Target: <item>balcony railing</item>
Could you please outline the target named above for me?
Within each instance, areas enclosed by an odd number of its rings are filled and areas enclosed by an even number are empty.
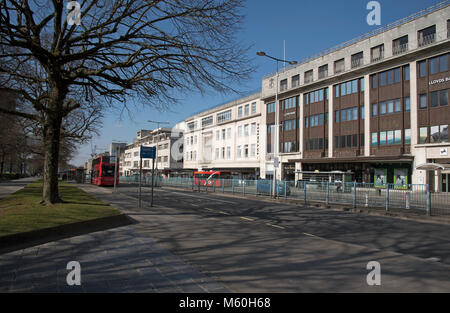
[[[328,77],[328,70],[324,71],[319,72],[319,79],[322,79]]]
[[[305,78],[305,83],[309,83],[313,82],[313,77],[312,76],[308,76],[306,77]]]
[[[381,51],[378,56],[372,56],[371,58],[371,62],[376,62],[382,60],[384,57],[384,51]]]
[[[393,48],[393,55],[398,55],[404,53],[408,51],[408,43],[404,43],[406,44],[396,45],[394,45]]]
[[[419,38],[419,44],[418,42],[419,47],[421,47],[434,43],[436,40],[436,34],[434,33],[429,35],[422,37],[424,38]]]
[[[357,58],[359,59],[355,59],[351,61],[351,66],[352,68],[356,68],[362,66],[363,64],[363,58]]]

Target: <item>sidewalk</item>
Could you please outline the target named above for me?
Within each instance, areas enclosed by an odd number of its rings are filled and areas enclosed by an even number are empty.
[[[57,241],[5,254],[0,255],[0,292],[162,292],[166,293],[193,292],[197,293],[208,292],[229,292],[226,288],[193,268],[152,240],[139,232],[131,225]],[[67,286],[66,277],[70,271],[65,268],[70,261],[78,261],[81,266],[81,286]],[[125,211],[132,211],[128,207]],[[123,200],[118,202],[127,203]]]
[[[0,181],[0,199],[2,199],[11,194],[23,188],[30,183],[38,180],[40,178],[34,177],[27,177],[29,178],[24,178],[16,180],[6,181]]]

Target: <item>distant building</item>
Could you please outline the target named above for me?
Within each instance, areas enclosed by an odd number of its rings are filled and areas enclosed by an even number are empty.
[[[120,175],[127,176],[133,175],[139,173],[140,164],[140,146],[151,147],[156,147],[156,152],[155,169],[157,169],[159,174],[169,175],[172,171],[182,170],[183,166],[183,131],[177,131],[177,126],[173,129],[165,128],[161,128],[153,130],[139,130],[135,141],[131,144],[126,145],[122,154],[121,153],[120,170]],[[152,160],[148,159],[143,159],[142,166],[144,173],[149,173],[152,169]]]

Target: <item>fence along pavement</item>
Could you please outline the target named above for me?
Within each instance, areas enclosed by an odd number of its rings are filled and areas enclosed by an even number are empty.
[[[354,208],[375,209],[383,209],[387,211],[395,211],[412,212],[429,215],[450,215],[450,194],[444,193],[431,193],[428,185],[413,185],[403,186],[388,184],[384,187],[376,187],[371,183],[339,183],[304,181],[278,181],[276,191],[279,198],[302,200],[306,202],[319,202],[327,204],[341,204],[348,205]],[[186,188],[196,191],[203,191],[247,195],[272,196],[271,181],[261,180],[221,179],[209,180],[206,184],[192,178],[174,177],[167,178],[155,177],[155,186],[168,186]],[[120,182],[127,184],[138,183],[138,178],[133,177],[120,177]],[[143,186],[151,186],[151,176],[147,176],[143,178]]]

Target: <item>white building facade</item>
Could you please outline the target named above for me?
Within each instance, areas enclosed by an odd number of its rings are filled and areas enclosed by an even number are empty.
[[[235,177],[250,179],[256,179],[261,177],[261,163],[265,158],[265,140],[266,134],[264,105],[260,98],[260,93],[252,95],[224,104],[191,117],[185,120],[186,128],[184,135],[184,169],[196,171],[231,171]]]

